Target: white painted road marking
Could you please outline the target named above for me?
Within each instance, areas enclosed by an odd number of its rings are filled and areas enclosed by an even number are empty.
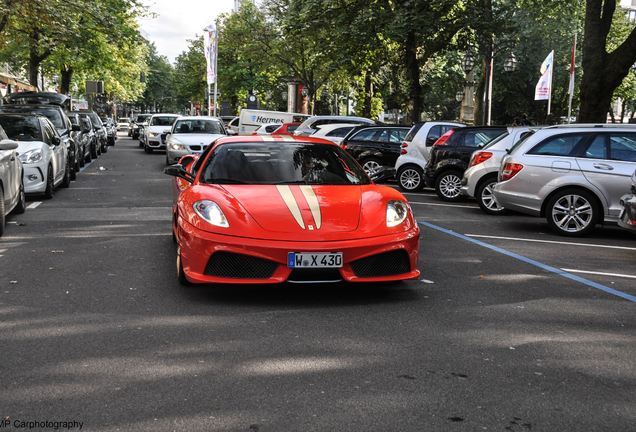
[[[475,209],[479,208],[477,206],[463,205],[449,204],[435,203],[419,202],[409,201],[410,204],[422,205],[437,206],[449,207],[464,208]]]
[[[34,209],[38,207],[38,206],[42,204],[42,202],[38,201],[32,203],[27,206],[27,209]]]
[[[600,272],[592,271],[588,271],[572,269],[562,268],[563,271],[566,271],[572,273],[577,273],[594,275],[605,276],[616,277],[623,278],[636,279],[636,275],[631,275],[612,273]]]
[[[436,282],[429,280],[425,279],[421,279],[420,281],[426,284],[433,284]]]
[[[511,237],[495,236],[472,234],[465,234],[467,237],[476,238],[496,239],[503,240],[517,241],[534,242],[540,243],[559,244],[575,246],[591,247],[613,249],[636,251],[635,247],[618,246],[584,243],[570,242],[547,240],[532,239]]]

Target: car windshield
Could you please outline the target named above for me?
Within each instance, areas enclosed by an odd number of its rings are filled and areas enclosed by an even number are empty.
[[[175,121],[176,121],[177,117],[171,116],[159,116],[157,117],[152,117],[150,125],[153,126],[172,126]]]
[[[135,122],[144,122],[148,120],[150,116],[151,115],[144,114],[140,114],[142,115],[137,115],[135,119]]]
[[[369,178],[350,155],[335,145],[302,143],[277,142],[259,143],[239,143],[225,144],[216,148],[206,162],[200,178],[203,183],[224,184],[266,184],[281,185],[290,184],[313,185],[361,185],[370,183]]]
[[[20,117],[8,117],[0,116],[0,124],[10,139],[18,141],[42,141],[42,135],[40,125],[40,123],[37,118],[32,116]]]
[[[102,126],[103,126],[102,122],[98,115],[96,113],[92,112],[90,113],[89,114],[89,118],[90,117],[93,124],[93,126],[98,128]]]
[[[42,106],[25,108],[20,108],[12,106],[9,106],[7,112],[13,112],[36,113],[42,115],[48,118],[55,127],[57,129],[66,129],[66,125],[62,117],[61,109],[50,107]]]
[[[198,134],[225,134],[219,121],[207,119],[187,119],[185,120],[178,120],[175,125],[174,130],[174,134],[185,134],[189,133]]]

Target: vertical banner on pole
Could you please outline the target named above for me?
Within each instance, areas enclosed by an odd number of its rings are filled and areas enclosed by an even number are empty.
[[[573,100],[575,89],[575,82],[576,60],[577,36],[575,33],[571,54],[570,77],[568,91],[569,96],[568,105],[568,123],[572,122],[571,121],[572,102]]]
[[[216,25],[212,23],[204,29],[204,52],[207,67],[206,74],[209,95],[208,108],[208,115],[211,114],[213,102],[212,93],[210,90],[212,84],[216,84],[217,72],[216,68],[217,62],[218,35]],[[214,103],[214,110],[216,110],[216,103]],[[216,91],[214,97],[216,100]]]
[[[551,112],[551,99],[553,75],[554,61],[554,51],[551,51],[542,64],[540,70],[542,75],[537,84],[535,90],[535,100],[548,100],[548,116]]]

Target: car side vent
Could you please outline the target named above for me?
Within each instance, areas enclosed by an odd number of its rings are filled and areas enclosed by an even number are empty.
[[[278,266],[276,262],[248,255],[226,252],[216,252],[210,257],[204,273],[209,276],[224,278],[259,279],[270,279]]]
[[[375,255],[354,261],[350,264],[357,277],[379,277],[396,275],[406,273],[410,271],[410,261],[407,253],[403,250],[396,250]]]

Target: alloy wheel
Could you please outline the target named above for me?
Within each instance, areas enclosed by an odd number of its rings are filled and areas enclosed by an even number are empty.
[[[556,227],[561,230],[568,233],[578,233],[586,229],[594,221],[594,213],[592,205],[585,197],[575,194],[569,194],[561,197],[556,201],[552,207],[552,219]]]
[[[413,190],[417,189],[420,185],[422,180],[420,174],[416,170],[411,168],[406,168],[408,169],[403,170],[399,177],[400,184],[404,189],[409,190]]]
[[[481,195],[481,200],[484,206],[489,210],[493,212],[499,212],[505,210],[498,202],[493,192],[493,187],[497,182],[494,181],[487,184],[483,189]]]
[[[453,173],[449,173],[442,176],[439,182],[439,191],[444,198],[451,199],[457,199],[460,195],[461,189],[461,178],[457,174]]]
[[[378,172],[380,170],[381,166],[377,161],[373,160],[368,160],[363,164],[363,168],[367,175],[371,176]]]

